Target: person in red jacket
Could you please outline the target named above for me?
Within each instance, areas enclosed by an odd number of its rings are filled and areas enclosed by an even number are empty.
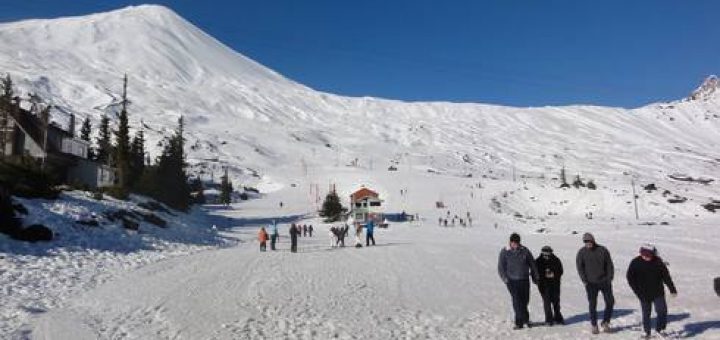
[[[633,291],[640,301],[642,312],[643,328],[645,333],[644,338],[650,338],[651,334],[651,316],[652,306],[654,305],[657,316],[657,323],[655,328],[657,332],[663,335],[667,322],[667,306],[665,296],[665,288],[663,284],[667,285],[672,297],[677,296],[677,291],[670,275],[668,268],[659,256],[657,256],[657,251],[654,246],[647,244],[640,247],[640,255],[631,261],[627,273],[627,280]]]
[[[266,251],[266,243],[269,237],[264,227],[261,227],[261,228],[258,233],[258,239],[260,243],[260,251]]]

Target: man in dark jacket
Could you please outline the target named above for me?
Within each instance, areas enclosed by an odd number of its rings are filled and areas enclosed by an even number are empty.
[[[614,298],[612,288],[612,281],[614,277],[614,266],[609,251],[604,247],[596,243],[593,235],[586,232],[583,236],[584,247],[579,250],[576,259],[577,271],[585,287],[589,304],[589,311],[593,334],[598,334],[599,330],[597,324],[597,299],[599,292],[602,292],[605,304],[605,309],[601,325],[603,332],[609,333],[611,331],[609,323],[612,317],[614,304]]]
[[[716,277],[714,280],[714,288],[717,295],[720,296],[720,277]]]
[[[296,253],[297,251],[297,240],[298,236],[300,233],[300,226],[295,224],[296,223],[292,223],[289,229],[289,232],[291,240],[291,252]]]
[[[498,262],[498,272],[500,277],[507,287],[511,295],[515,318],[515,325],[514,329],[522,329],[524,325],[530,326],[529,314],[528,310],[530,287],[530,278],[532,278],[533,283],[537,283],[538,275],[534,259],[530,251],[525,247],[520,244],[520,237],[517,233],[513,233],[510,237],[509,246],[501,250]]]
[[[643,245],[640,249],[640,255],[631,261],[627,273],[627,279],[629,284],[633,291],[640,301],[642,313],[643,327],[645,334],[645,338],[650,338],[651,332],[651,316],[652,306],[655,306],[657,317],[656,331],[662,334],[666,328],[667,320],[667,306],[665,298],[665,290],[663,284],[667,285],[673,297],[677,295],[677,292],[667,267],[663,262],[661,258],[657,256],[655,247],[651,245]]]
[[[539,275],[538,288],[543,300],[546,324],[551,326],[555,323],[564,324],[564,319],[560,311],[560,290],[561,278],[563,274],[563,268],[561,260],[553,254],[553,249],[549,246],[544,246],[541,250],[541,254],[536,260],[536,264]]]

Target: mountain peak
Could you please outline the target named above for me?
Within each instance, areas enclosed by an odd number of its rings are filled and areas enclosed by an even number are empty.
[[[706,100],[710,98],[717,93],[720,93],[720,79],[715,75],[711,75],[706,78],[698,88],[693,91],[689,97],[689,100]]]

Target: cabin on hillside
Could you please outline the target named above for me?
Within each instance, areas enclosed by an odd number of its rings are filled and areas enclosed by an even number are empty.
[[[357,223],[365,223],[372,219],[374,221],[379,224],[383,222],[383,212],[382,208],[383,200],[381,200],[378,193],[365,187],[364,186],[350,195],[350,216],[352,216]]]
[[[58,181],[63,183],[87,186],[92,189],[114,185],[116,176],[116,169],[88,158],[90,143],[74,136],[75,117],[71,114],[69,126],[67,130],[49,121],[47,114],[41,117],[15,104],[0,121],[0,153],[5,159],[25,160],[29,159],[35,161]]]

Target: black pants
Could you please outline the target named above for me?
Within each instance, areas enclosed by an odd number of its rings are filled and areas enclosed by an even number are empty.
[[[260,251],[266,251],[266,242],[261,242],[260,245]]]
[[[271,234],[271,250],[276,250],[275,244],[276,246],[277,235],[273,234],[272,236]]]
[[[295,235],[291,236],[291,252],[297,252],[297,237],[298,236]]]
[[[610,282],[603,283],[588,283],[586,286],[586,291],[589,304],[590,321],[593,326],[597,326],[597,300],[599,292],[602,292],[605,304],[605,309],[603,317],[603,323],[609,323],[613,313],[614,302],[615,302],[612,290],[612,286]]]
[[[375,241],[374,237],[372,233],[367,233],[366,236],[366,246],[368,246],[370,245],[370,241],[372,241],[372,245],[375,245]]]
[[[529,314],[528,307],[530,295],[530,284],[529,280],[508,280],[507,287],[511,295],[512,299],[513,308],[515,316],[515,325],[518,326],[529,324]]]
[[[538,286],[543,302],[545,317],[545,322],[565,322],[560,311],[560,281],[551,281],[549,282],[541,282]]]
[[[659,332],[665,330],[667,323],[667,306],[665,296],[661,296],[649,301],[641,301],[642,318],[643,328],[646,334],[649,334],[651,330],[651,315],[652,307],[654,304],[655,308],[657,317],[656,326],[655,330]]]

